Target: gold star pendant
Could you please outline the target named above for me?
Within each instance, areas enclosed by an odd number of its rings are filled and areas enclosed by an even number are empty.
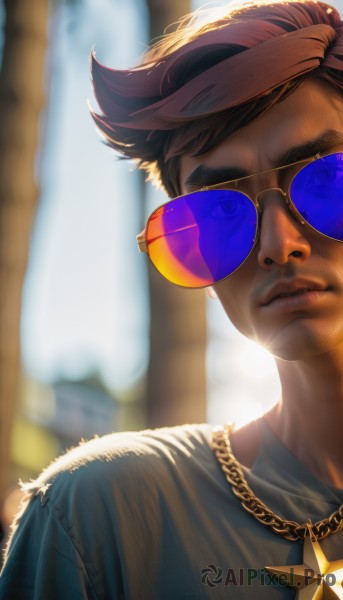
[[[265,567],[265,571],[278,575],[280,581],[289,586],[298,590],[296,596],[297,600],[343,600],[343,559],[329,562],[317,541],[312,541],[308,535],[304,541],[304,554],[303,558],[304,564],[300,565]]]

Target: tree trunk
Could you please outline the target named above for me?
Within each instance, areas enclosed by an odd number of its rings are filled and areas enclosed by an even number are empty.
[[[6,15],[4,55],[0,79],[0,266],[0,499],[9,482],[11,428],[17,404],[20,363],[20,352],[19,335],[22,287],[27,263],[31,227],[38,199],[38,190],[35,178],[36,156],[39,137],[39,119],[44,102],[43,87],[45,52],[47,41],[48,0],[4,0]]]
[[[151,316],[150,335],[150,360],[147,385],[147,415],[148,425],[152,427],[204,421],[206,417],[205,392],[205,359],[206,337],[205,302],[204,292],[181,289],[164,280],[154,269],[149,267],[149,278]],[[154,39],[162,34],[165,28],[190,11],[190,0],[147,0],[150,18],[150,39]]]

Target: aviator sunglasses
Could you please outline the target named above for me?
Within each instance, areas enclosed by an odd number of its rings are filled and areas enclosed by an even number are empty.
[[[209,186],[171,200],[154,210],[148,219],[145,230],[136,237],[140,251],[147,253],[153,264],[164,277],[173,283],[186,288],[201,288],[215,284],[232,274],[245,262],[257,242],[261,209],[259,197],[267,191],[280,191],[293,216],[302,224],[307,224],[316,231],[324,236],[337,241],[343,241],[343,153],[338,152],[322,156],[318,154],[311,158],[224,183]],[[281,188],[268,188],[251,197],[246,193],[235,188],[242,187],[254,177],[299,166],[288,186],[288,194]]]

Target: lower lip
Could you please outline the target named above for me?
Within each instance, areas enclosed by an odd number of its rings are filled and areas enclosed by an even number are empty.
[[[279,297],[275,299],[267,305],[265,305],[265,308],[273,308],[281,310],[294,309],[300,309],[314,306],[315,305],[322,300],[327,296],[328,290],[322,291],[315,290],[297,294],[291,296]]]

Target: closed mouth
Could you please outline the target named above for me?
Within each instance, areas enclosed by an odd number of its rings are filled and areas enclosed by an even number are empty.
[[[280,282],[269,290],[264,297],[261,304],[264,307],[269,305],[273,303],[274,301],[285,298],[289,298],[302,295],[307,294],[311,292],[324,292],[329,290],[329,288],[320,283],[306,282],[298,280],[296,280],[289,282]]]
[[[279,298],[283,298],[290,297],[303,294],[312,291],[317,291],[315,290],[309,289],[305,288],[305,289],[298,290],[295,292],[287,293],[283,293],[273,298],[272,302],[273,301]]]

